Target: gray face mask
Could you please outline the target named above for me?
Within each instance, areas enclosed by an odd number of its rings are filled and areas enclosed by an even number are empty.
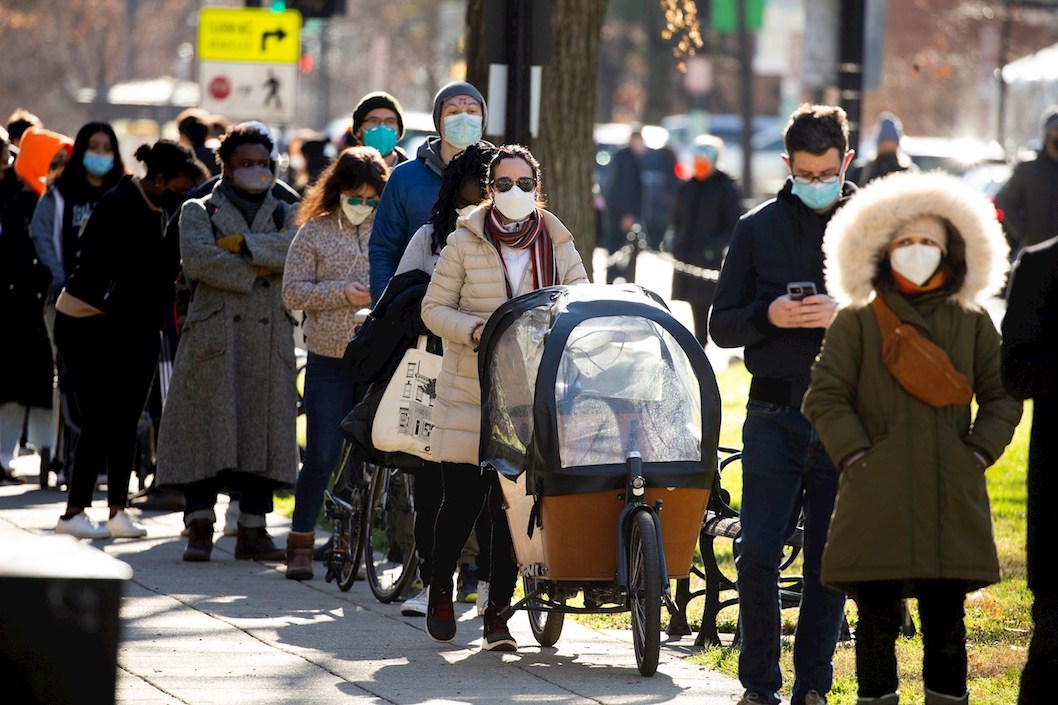
[[[259,166],[247,167],[234,170],[232,179],[234,184],[238,189],[250,194],[259,194],[268,190],[272,185],[274,181],[274,174],[269,169]]]

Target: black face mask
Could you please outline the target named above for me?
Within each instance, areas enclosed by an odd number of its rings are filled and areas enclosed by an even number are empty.
[[[1051,142],[1052,146],[1055,151],[1058,151],[1058,137],[1057,137]]]
[[[151,198],[152,203],[158,207],[163,209],[167,214],[172,215],[177,212],[185,199],[185,195],[167,190],[158,195]]]

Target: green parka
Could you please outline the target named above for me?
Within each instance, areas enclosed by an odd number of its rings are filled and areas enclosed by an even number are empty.
[[[864,189],[830,222],[824,242],[827,264],[827,287],[843,305],[828,330],[803,403],[803,412],[816,428],[830,456],[843,468],[822,566],[822,583],[853,595],[860,581],[942,578],[965,581],[969,590],[1000,580],[984,471],[975,450],[991,463],[1000,457],[1021,416],[1021,404],[1005,392],[1000,375],[1000,338],[988,313],[979,306],[985,295],[1001,287],[1007,248],[990,204],[957,180],[935,174],[892,175]],[[973,388],[978,411],[973,416],[969,405],[930,406],[907,393],[884,365],[881,355],[882,337],[869,301],[872,291],[883,298],[897,316],[944,349]],[[894,290],[883,254],[893,232],[903,223],[923,215],[938,215],[954,225],[943,264],[951,274],[948,284],[937,292],[907,297]],[[866,453],[848,465],[844,462],[861,450]]]

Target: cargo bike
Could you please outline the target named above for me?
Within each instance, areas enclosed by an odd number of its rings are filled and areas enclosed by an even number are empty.
[[[559,640],[565,614],[630,612],[637,669],[645,676],[654,675],[659,661],[662,605],[674,610],[669,580],[688,576],[716,470],[721,406],[715,378],[703,349],[688,330],[672,316],[662,299],[640,286],[551,286],[509,301],[493,314],[484,330],[478,356],[482,398],[481,465],[498,473],[525,596],[508,609],[527,611],[533,635],[541,646],[552,646]]]

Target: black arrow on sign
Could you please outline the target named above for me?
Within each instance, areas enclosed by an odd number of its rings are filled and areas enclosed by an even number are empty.
[[[262,52],[266,51],[266,44],[269,37],[274,37],[281,42],[288,34],[280,27],[273,31],[262,33],[261,50]]]

